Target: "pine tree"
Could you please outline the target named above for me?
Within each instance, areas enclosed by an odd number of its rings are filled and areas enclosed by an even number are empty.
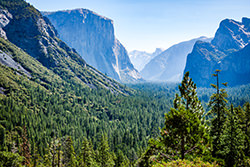
[[[25,125],[23,128],[21,148],[21,154],[24,158],[25,157],[23,164],[27,166],[29,166],[31,161],[30,145],[27,137],[27,131]]]
[[[32,159],[32,166],[35,167],[40,166],[41,162],[40,164],[42,158],[41,157],[38,152],[37,146],[34,144],[33,148]]]
[[[7,147],[6,149],[6,138],[5,140],[6,136],[6,130],[0,123],[0,151],[6,151]]]
[[[244,145],[244,151],[245,155],[250,155],[250,103],[248,102],[246,103],[245,103],[243,108],[244,110],[242,119],[241,123],[242,121],[242,127],[245,138]]]
[[[220,70],[216,70],[215,73],[217,74],[213,74],[214,78],[215,76],[217,80],[217,85],[211,84],[212,87],[216,89],[216,93],[212,94],[212,95],[210,98],[209,105],[211,108],[210,113],[209,111],[208,115],[213,117],[211,121],[211,125],[210,136],[211,136],[213,140],[212,142],[213,146],[212,155],[213,157],[222,158],[218,153],[219,150],[221,150],[220,140],[223,133],[223,128],[225,121],[225,117],[227,100],[225,99],[227,96],[225,89],[220,89],[219,78],[219,74]],[[226,83],[221,83],[225,86],[228,84]]]
[[[158,140],[150,139],[149,141],[149,145],[146,150],[140,157],[137,161],[135,166],[144,167],[152,166],[152,157],[157,158],[156,155],[160,153],[160,157],[161,155],[166,156],[168,155],[164,154],[165,153],[165,146],[163,146],[164,148],[163,148],[160,146],[164,144]],[[169,157],[168,157],[169,159],[171,158]],[[164,153],[162,153],[163,151]]]
[[[49,150],[48,159],[46,160],[50,160],[51,158],[51,163],[52,167],[56,167],[56,153],[57,155],[56,151],[57,145],[57,141],[55,137],[53,137],[53,141],[51,143]]]
[[[222,146],[220,147],[223,149],[218,151],[220,155],[223,155],[225,162],[226,167],[234,167],[237,163],[239,166],[239,162],[243,160],[244,154],[243,156],[244,140],[244,136],[241,128],[240,125],[239,119],[234,110],[234,108],[232,104],[231,107],[230,112],[228,115],[227,120],[224,126],[225,131],[224,132],[222,136],[221,143]]]
[[[129,161],[126,155],[125,156],[121,150],[118,150],[117,153],[117,157],[115,161],[115,166],[118,167],[128,167],[129,165]]]
[[[165,116],[165,125],[161,132],[162,139],[161,137],[161,139],[165,146],[166,146],[166,150],[167,154],[172,156],[173,158],[174,159],[180,157],[178,158],[184,159],[186,154],[191,154],[196,151],[196,149],[200,150],[199,149],[202,142],[205,142],[205,129],[197,115],[184,108],[184,106],[180,106],[177,110],[172,108],[169,113],[168,112]]]
[[[175,109],[177,109],[181,102],[183,106],[184,105],[186,110],[189,110],[193,112],[194,113],[198,113],[200,120],[203,115],[204,111],[200,101],[199,101],[196,90],[197,89],[196,85],[189,76],[189,72],[186,72],[181,83],[181,85],[179,85],[179,89],[181,96],[180,98],[177,93],[176,96],[174,103]]]
[[[67,137],[65,143],[64,141],[63,150],[63,159],[62,161],[64,166],[69,167],[74,167],[76,166],[76,162],[75,153],[72,140],[71,137]]]
[[[97,156],[96,161],[98,162],[99,166],[106,167],[111,167],[115,165],[114,161],[110,152],[109,144],[108,143],[107,137],[104,133],[104,135],[102,135],[101,140],[99,143],[99,145],[97,149]]]
[[[174,106],[165,116],[165,125],[161,132],[161,140],[166,147],[167,157],[179,158],[184,159],[186,154],[191,154],[200,148],[201,142],[205,142],[206,137],[205,128],[201,121],[203,113],[203,109],[199,100],[196,93],[196,86],[190,77],[188,71],[184,76],[183,80],[179,88],[181,96],[176,95],[174,102]]]
[[[92,144],[87,140],[88,139],[84,137],[82,142],[82,146],[80,152],[79,159],[78,163],[79,161],[79,166],[82,167],[91,167],[95,165],[95,160],[94,158],[95,156]]]
[[[46,166],[52,166],[53,167],[52,164],[52,154],[51,154],[49,145],[47,145],[47,149],[46,147],[45,152],[43,164]]]

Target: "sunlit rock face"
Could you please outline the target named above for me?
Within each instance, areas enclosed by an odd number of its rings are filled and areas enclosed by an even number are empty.
[[[115,38],[114,31],[113,21],[105,17],[99,15],[89,10],[85,9],[77,9],[73,10],[69,10],[53,12],[43,12],[44,16],[48,17],[57,30],[60,37],[63,40],[70,46],[76,49],[76,50],[84,59],[87,63],[96,68],[100,71],[115,79],[119,81],[127,82],[140,80],[142,79],[140,75],[131,63],[126,50],[122,44]]]

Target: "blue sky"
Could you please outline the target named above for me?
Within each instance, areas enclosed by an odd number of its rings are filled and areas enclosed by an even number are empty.
[[[226,18],[231,18],[240,21],[242,17],[250,17],[250,0],[26,0],[40,10],[43,11],[53,11],[66,9],[83,8],[92,10],[101,15],[108,17],[114,21],[115,32],[116,36],[126,48],[128,51],[137,50],[152,52],[158,47],[166,49],[172,45],[180,42],[201,36],[213,37],[219,25],[220,21]]]

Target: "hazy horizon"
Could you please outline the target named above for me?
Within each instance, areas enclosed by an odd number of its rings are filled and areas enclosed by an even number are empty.
[[[73,0],[69,1],[63,0],[56,0],[52,1],[46,0],[41,1],[37,0],[28,0],[26,1],[37,8],[41,11],[55,11],[68,9],[83,8],[91,10],[114,21],[115,32],[116,36],[126,48],[129,52],[135,50],[150,52],[153,52],[157,48],[162,48],[166,49],[174,44],[202,36],[213,37],[219,25],[220,21],[226,18],[234,19],[240,22],[242,17],[250,17],[250,0],[214,0],[206,1],[194,0],[190,1],[184,0],[171,1],[167,0],[139,0],[135,1],[129,0],[94,0],[90,1],[84,0]]]

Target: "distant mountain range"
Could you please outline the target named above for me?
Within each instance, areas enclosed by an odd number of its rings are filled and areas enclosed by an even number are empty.
[[[186,58],[189,52],[190,53],[191,52],[194,45],[196,41],[211,41],[211,38],[201,37],[199,38],[193,39],[189,41],[182,42],[178,44],[172,46],[164,51],[160,54],[155,57],[147,64],[145,66],[141,71],[141,74],[143,78],[150,81],[169,82],[177,82],[181,81],[186,62]]]
[[[132,63],[136,69],[140,72],[149,61],[161,53],[162,53],[163,49],[159,48],[155,48],[157,49],[152,53],[149,53],[144,51],[140,51],[136,50],[129,52],[129,56]]]
[[[115,37],[114,32],[113,21],[86,9],[79,9],[54,12],[43,12],[43,14],[32,6],[21,0],[14,3],[6,1],[1,1],[0,16],[0,36],[2,36],[0,50],[0,64],[18,72],[18,74],[33,78],[38,78],[44,84],[51,84],[53,81],[45,77],[46,73],[52,72],[55,78],[60,78],[61,82],[79,84],[93,88],[104,88],[114,92],[126,93],[125,88],[114,80],[125,82],[143,81],[142,77],[149,81],[172,82],[180,82],[184,72],[190,71],[190,75],[198,86],[207,87],[216,81],[211,76],[216,69],[221,69],[220,78],[220,82],[228,82],[229,86],[235,86],[250,83],[250,18],[242,18],[241,22],[230,19],[226,19],[222,21],[213,39],[202,37],[179,43],[171,47],[164,51],[158,49],[152,54],[139,51],[134,51],[130,53],[130,57],[135,66],[140,70],[141,74],[136,70],[130,60],[127,52],[123,45]],[[25,62],[16,56],[20,49],[20,53],[26,55]],[[42,69],[47,68],[50,72],[42,70],[45,73],[38,72],[39,67]],[[0,87],[2,93],[5,88]]]
[[[85,9],[76,9],[74,10],[68,10],[53,12],[43,12],[43,15],[47,17],[52,23],[55,27],[61,39],[65,42],[71,47],[75,48],[77,52],[81,55],[86,62],[108,76],[117,80],[117,81],[128,82],[138,81],[142,80],[141,76],[130,61],[128,54],[126,50],[119,40],[115,38],[114,31],[113,21],[105,17],[99,15],[89,10]]]
[[[250,83],[250,24],[250,18],[242,18],[242,22],[238,22],[234,20],[230,19],[226,19],[221,22],[219,27],[216,33],[214,39],[210,42],[212,43],[197,41],[192,51],[188,56],[186,66],[184,72],[189,71],[190,75],[198,86],[209,87],[211,83],[215,83],[215,79],[211,76],[214,72],[217,69],[221,70],[220,76],[220,82],[228,82],[228,86],[233,86],[245,84]]]

